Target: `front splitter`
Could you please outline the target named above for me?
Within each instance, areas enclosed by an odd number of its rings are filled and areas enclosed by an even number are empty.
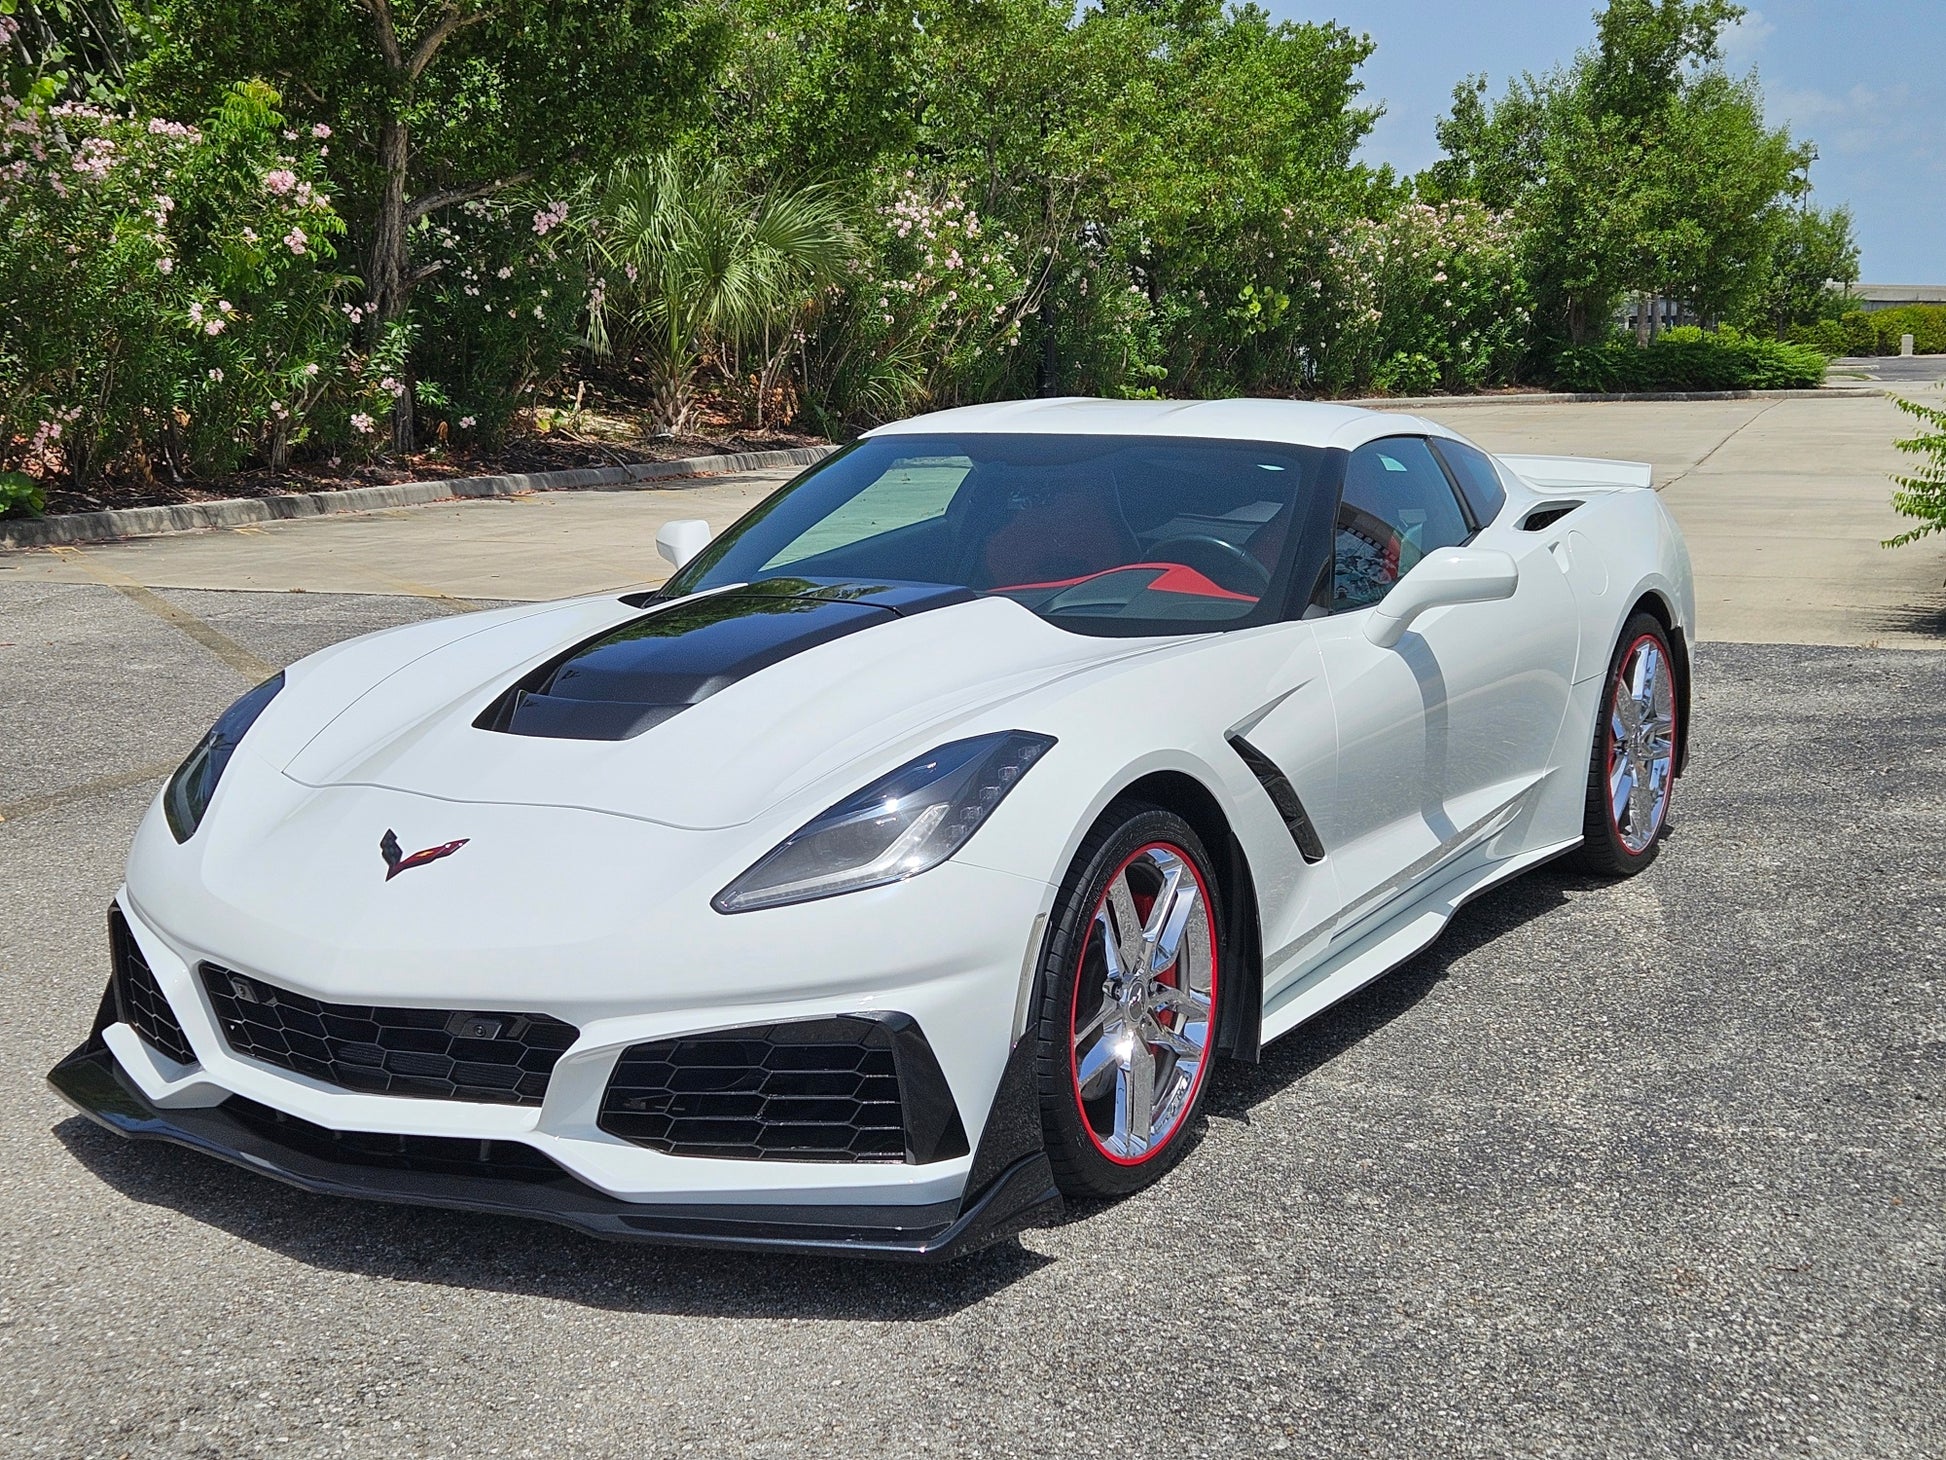
[[[915,1206],[839,1206],[756,1204],[643,1204],[613,1198],[561,1171],[557,1177],[507,1176],[425,1170],[342,1159],[275,1134],[275,1128],[241,1119],[224,1106],[162,1110],[128,1081],[107,1049],[93,1038],[56,1065],[47,1077],[54,1091],[89,1119],[122,1137],[176,1144],[301,1189],[325,1195],[538,1219],[607,1239],[701,1248],[819,1254],[910,1261],[945,1261],[1058,1219],[1064,1207],[1045,1153],[1039,1150],[1015,1160],[962,1201]]]

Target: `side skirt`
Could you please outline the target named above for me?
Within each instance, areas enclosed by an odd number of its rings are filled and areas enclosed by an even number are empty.
[[[1329,956],[1308,974],[1279,993],[1266,1008],[1263,1019],[1263,1041],[1269,1043],[1411,958],[1435,941],[1462,905],[1493,887],[1579,846],[1577,838],[1507,858],[1468,867],[1464,862],[1433,882],[1374,929]]]

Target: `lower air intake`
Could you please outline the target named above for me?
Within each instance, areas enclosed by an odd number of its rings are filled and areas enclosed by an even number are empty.
[[[326,1003],[207,962],[200,973],[224,1039],[236,1053],[351,1090],[400,1096],[533,1106],[542,1104],[555,1063],[578,1036],[576,1027],[543,1014],[410,1008]]]
[[[133,936],[124,916],[118,907],[110,911],[111,960],[115,1010],[120,1021],[130,1026],[152,1047],[178,1064],[196,1064],[196,1057],[179,1022]]]
[[[922,1164],[967,1153],[964,1129],[937,1060],[916,1023],[904,1015],[840,1016],[763,1025],[630,1046],[622,1055],[603,1098],[600,1128],[632,1143],[674,1155],[725,1159]]]

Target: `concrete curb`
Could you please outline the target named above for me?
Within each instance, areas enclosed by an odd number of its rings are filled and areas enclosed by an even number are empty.
[[[247,525],[260,522],[423,505],[456,499],[499,497],[542,491],[617,491],[655,489],[673,481],[812,464],[837,448],[820,446],[537,473],[460,478],[175,505],[120,509],[0,522],[0,550],[80,544]]]
[[[1695,392],[1598,393],[1545,392],[1392,398],[1351,399],[1335,403],[1375,409],[1411,408],[1436,409],[1456,407],[1598,403],[1710,402],[1714,401],[1855,398],[1885,395],[1885,391],[1877,386],[1861,384],[1810,389]]]

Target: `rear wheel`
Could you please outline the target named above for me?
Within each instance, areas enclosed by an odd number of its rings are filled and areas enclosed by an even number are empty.
[[[1151,805],[1119,805],[1085,842],[1058,902],[1041,966],[1037,1035],[1043,1128],[1049,1155],[1063,1193],[1077,1197],[1126,1195],[1151,1183],[1179,1159],[1189,1140],[1213,1059],[1221,942],[1215,879],[1207,854],[1192,828],[1176,815]]]
[[[1674,781],[1677,734],[1677,707],[1674,661],[1665,629],[1654,617],[1643,612],[1629,619],[1611,659],[1592,750],[1584,823],[1584,842],[1576,859],[1585,871],[1612,877],[1632,876],[1654,861],[1666,825]]]

